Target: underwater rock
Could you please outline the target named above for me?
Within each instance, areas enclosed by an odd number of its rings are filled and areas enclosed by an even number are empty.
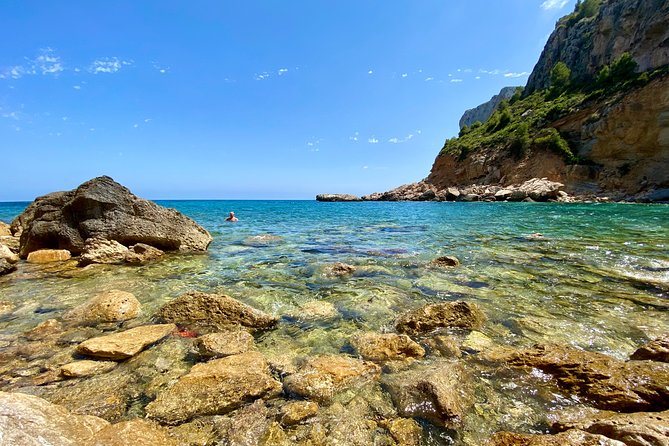
[[[0,276],[8,274],[16,270],[17,268],[15,264],[11,263],[5,259],[4,258],[0,258]]]
[[[199,329],[213,329],[220,332],[238,325],[251,329],[268,329],[276,324],[277,318],[251,307],[223,294],[209,294],[201,292],[189,292],[167,303],[158,311],[157,316],[161,320]]]
[[[381,369],[376,364],[344,356],[334,355],[324,355],[316,357],[309,358],[303,366],[295,373],[285,378],[284,385],[287,391],[318,402],[326,402],[332,399],[336,394],[355,386],[358,386],[367,381],[378,379]]]
[[[452,427],[459,424],[464,414],[474,402],[472,385],[470,376],[460,364],[451,362],[438,362],[402,372],[384,376],[382,383],[389,393],[400,415],[406,417],[417,417],[426,419],[438,426],[445,426]]]
[[[141,304],[132,293],[118,290],[111,290],[100,293],[87,301],[71,310],[64,315],[64,320],[73,320],[79,323],[94,322],[113,322],[124,321],[135,318],[139,315]]]
[[[257,235],[246,237],[243,242],[244,245],[256,247],[260,247],[265,246],[283,241],[283,237],[277,235],[269,234],[260,234],[262,235]]]
[[[144,243],[138,243],[134,245],[131,245],[125,259],[125,263],[136,264],[144,264],[158,259],[164,255],[164,251]]]
[[[143,419],[134,419],[107,426],[96,433],[93,439],[86,443],[86,446],[127,446],[131,445],[144,446],[179,446],[178,442],[170,437],[168,430],[157,424]]]
[[[84,444],[99,431],[110,424],[99,417],[72,414],[65,408],[35,396],[19,393],[12,393],[0,392],[0,443],[4,445],[39,446],[49,445],[58,446]]]
[[[330,302],[319,300],[313,300],[305,303],[293,314],[290,316],[300,320],[320,320],[333,319],[339,315],[337,308]]]
[[[545,435],[523,434],[507,432],[499,432],[493,435],[490,440],[486,443],[486,446],[626,446],[625,443],[602,436],[589,433],[577,430],[572,430],[554,435]]]
[[[183,376],[171,387],[159,394],[157,398],[146,406],[146,412],[149,417],[167,424],[175,424],[186,421],[197,416],[224,414],[238,408],[247,402],[260,398],[273,398],[281,392],[281,383],[272,378],[267,362],[261,353],[255,352],[247,352],[194,365],[189,373]]]
[[[449,358],[454,357],[461,357],[462,353],[455,339],[449,336],[441,335],[437,335],[420,341],[430,350],[430,354],[434,356],[440,356]]]
[[[471,329],[477,329],[481,327],[486,319],[485,315],[480,309],[477,304],[460,301],[427,305],[417,309],[409,311],[399,316],[395,324],[396,328],[400,333],[404,333],[412,335],[428,332],[440,327]]]
[[[273,420],[267,408],[262,400],[257,400],[252,404],[240,409],[232,415],[228,431],[224,436],[225,440],[224,445],[229,446],[289,446],[291,443],[287,441],[286,436],[278,422]]]
[[[602,435],[612,439],[620,441],[629,446],[669,445],[669,411],[663,412],[640,412],[628,414],[620,414],[612,412],[606,412],[580,419],[574,422],[556,423],[553,427],[560,431],[571,429],[576,429],[590,433]]]
[[[399,335],[391,333],[383,334],[370,332],[357,335],[352,338],[351,343],[359,355],[364,359],[379,362],[393,360],[401,360],[411,358],[419,358],[425,356],[425,350],[407,335]]]
[[[460,265],[460,261],[455,257],[453,256],[442,256],[432,260],[431,264],[438,267],[454,267]]]
[[[71,378],[77,378],[86,377],[99,374],[106,373],[114,369],[117,365],[117,363],[112,361],[104,361],[82,360],[66,364],[61,367],[61,374],[66,377]]]
[[[307,419],[314,416],[318,413],[319,407],[317,403],[309,401],[293,401],[281,407],[280,418],[281,424],[285,426],[292,426],[298,424]]]
[[[647,343],[638,348],[629,358],[633,360],[650,360],[664,362],[669,362],[669,335],[665,335]]]
[[[162,339],[176,329],[175,324],[160,324],[136,327],[125,331],[84,341],[77,348],[77,352],[84,355],[113,360],[123,360],[135,355],[148,346]]]
[[[482,333],[478,331],[471,331],[467,336],[460,347],[464,350],[470,353],[476,353],[487,350],[493,347],[494,343],[491,338]]]
[[[59,333],[63,332],[63,327],[62,323],[55,319],[49,319],[42,322],[35,327],[23,333],[23,336],[27,339],[32,341],[40,340]]]
[[[46,263],[69,260],[71,257],[70,251],[63,249],[42,249],[30,252],[27,256],[27,261],[31,263]]]
[[[199,337],[195,340],[194,345],[198,351],[199,355],[204,358],[219,358],[243,353],[251,350],[255,350],[254,338],[250,333],[244,330],[238,330],[234,331],[229,331],[207,334]]]
[[[387,420],[381,423],[382,427],[386,428],[396,442],[398,446],[421,446],[422,429],[418,422],[413,419],[407,418],[394,418],[396,419]]]
[[[343,276],[354,273],[356,269],[354,266],[339,262],[338,262],[331,265],[327,265],[324,270],[324,274],[327,276]]]
[[[558,385],[566,391],[586,398],[589,404],[600,409],[628,412],[639,411],[657,411],[669,408],[669,364],[651,361],[622,361],[600,353],[583,351],[570,346],[553,344],[549,345],[538,344],[529,349],[517,350],[505,348],[491,349],[482,354],[484,359],[495,362],[502,362],[514,366],[535,368],[554,376]]]

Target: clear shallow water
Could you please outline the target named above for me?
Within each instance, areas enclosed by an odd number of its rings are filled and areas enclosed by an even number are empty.
[[[283,318],[279,326],[258,339],[259,348],[270,358],[285,362],[316,354],[348,351],[348,339],[359,330],[390,331],[399,312],[428,303],[464,299],[478,303],[490,318],[482,332],[498,344],[524,346],[539,342],[564,342],[624,359],[640,344],[669,330],[669,206],[610,204],[445,203],[321,203],[309,201],[161,201],[161,205],[177,208],[209,230],[214,238],[207,255],[171,256],[164,261],[140,267],[99,266],[83,269],[60,265],[47,268],[25,265],[17,272],[0,279],[0,299],[16,305],[13,311],[0,317],[0,340],[9,339],[46,319],[54,318],[100,291],[116,288],[133,292],[143,304],[143,320],[149,320],[156,308],[186,291],[222,292]],[[467,433],[460,436],[473,438],[470,443],[497,429],[539,429],[547,413],[575,403],[552,393],[544,395],[538,390],[544,377],[531,377],[519,387],[519,375],[505,376],[469,364],[480,381],[476,407]],[[337,316],[323,321],[302,318],[301,306],[310,301],[324,301],[335,305]],[[353,275],[341,278],[327,276],[325,268],[335,262],[344,262],[357,267]],[[459,257],[462,266],[445,270],[429,266],[429,261],[444,254]],[[0,220],[10,221],[26,204],[0,203]],[[429,431],[430,443],[448,443],[447,434]],[[259,242],[251,237],[268,234],[281,237],[277,241]],[[231,209],[241,220],[235,224],[223,221]],[[527,237],[534,233],[542,233],[544,238]]]

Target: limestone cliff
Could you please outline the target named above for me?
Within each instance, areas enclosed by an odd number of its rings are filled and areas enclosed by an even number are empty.
[[[523,88],[521,87],[504,87],[498,94],[493,96],[490,100],[474,108],[466,110],[459,121],[459,126],[461,129],[466,126],[470,126],[476,122],[485,122],[494,112],[502,101],[510,99],[515,93],[517,88]]]

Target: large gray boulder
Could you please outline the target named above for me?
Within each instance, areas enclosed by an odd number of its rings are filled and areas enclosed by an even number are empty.
[[[84,183],[74,190],[66,192],[56,192],[38,198],[20,215],[12,222],[11,229],[14,234],[21,233],[19,255],[24,259],[30,252],[41,249],[66,249],[76,256],[83,251],[86,240],[93,237],[109,240],[114,240],[126,246],[142,243],[167,251],[205,251],[212,240],[211,235],[194,221],[175,210],[162,207],[150,201],[137,197],[126,188],[107,176],[100,176]]]

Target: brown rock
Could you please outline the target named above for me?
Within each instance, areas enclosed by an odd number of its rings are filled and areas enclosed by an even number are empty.
[[[488,441],[487,446],[625,446],[625,443],[610,439],[600,435],[596,435],[581,431],[575,430],[570,431],[554,435],[542,435],[522,434],[507,432],[498,432]]]
[[[124,360],[138,353],[148,346],[162,339],[176,329],[175,324],[163,324],[159,325],[150,325],[137,327],[132,329],[106,336],[90,339],[80,344],[77,348],[77,352],[81,354],[105,359],[116,360]]]
[[[276,324],[277,318],[242,303],[228,296],[221,294],[208,294],[200,292],[189,292],[169,302],[158,311],[157,317],[162,320],[178,324],[197,328],[214,329],[220,331],[236,326],[242,326],[251,329],[265,329],[270,328]]]
[[[19,259],[18,255],[13,252],[12,251],[9,247],[3,244],[0,244],[0,259],[5,259],[8,263],[13,264],[18,263]]]
[[[89,441],[86,445],[95,446],[129,446],[133,445],[140,446],[179,446],[178,442],[169,436],[169,432],[164,428],[157,424],[143,419],[134,419],[107,426],[96,433],[93,439]]]
[[[629,414],[605,413],[583,418],[575,422],[561,423],[556,423],[555,428],[561,431],[571,429],[576,429],[594,434],[598,434],[622,442],[628,446],[669,445],[669,411],[663,412],[641,412]]]
[[[363,359],[374,361],[378,361],[401,360],[409,358],[419,358],[424,356],[425,352],[423,348],[406,335],[399,335],[390,333],[386,334],[370,333],[356,335],[350,342]]]
[[[284,385],[287,391],[319,402],[326,402],[330,400],[338,393],[368,381],[378,379],[381,369],[375,364],[348,357],[335,355],[325,355],[311,358],[295,373],[287,377],[284,381]]]
[[[460,265],[460,262],[456,257],[452,256],[443,256],[435,259],[431,262],[432,265],[440,267],[454,267]]]
[[[316,196],[316,201],[327,202],[348,202],[363,201],[360,197],[354,195],[348,194],[320,194]]]
[[[272,419],[262,400],[257,400],[252,404],[242,408],[235,413],[231,420],[228,432],[224,436],[226,445],[233,446],[288,446],[294,444],[287,441],[285,433],[279,424]]]
[[[460,423],[463,416],[474,402],[471,378],[459,363],[441,362],[385,376],[381,382],[388,391],[400,415],[406,417],[418,417],[426,419],[439,426],[447,426],[451,427]]]
[[[156,400],[146,405],[146,412],[149,417],[167,424],[176,424],[198,416],[224,414],[241,406],[245,403],[263,397],[270,398],[280,394],[281,384],[270,375],[267,363],[262,354],[255,352],[247,352],[241,354],[213,360],[205,363],[195,365],[188,374],[182,377],[171,387],[159,394]]]
[[[164,255],[164,252],[161,250],[152,246],[142,243],[137,243],[137,244],[130,246],[127,254],[125,260],[127,263],[134,264],[144,264],[158,259]]]
[[[20,247],[20,238],[17,236],[0,236],[0,244],[2,244],[8,247],[13,253],[18,254]]]
[[[318,413],[319,407],[317,403],[306,401],[295,401],[287,404],[282,407],[281,406],[280,419],[281,424],[285,426],[292,426],[300,423],[309,418],[314,416]]]
[[[0,444],[10,446],[42,446],[47,445],[60,446],[84,444],[95,434],[110,423],[100,418],[91,416],[74,415],[62,407],[35,396],[18,393],[12,393],[0,392]]]
[[[355,267],[341,262],[338,262],[331,265],[328,265],[325,270],[325,275],[330,276],[342,276],[346,275],[351,274],[355,271]]]
[[[69,320],[75,320],[80,323],[89,322],[114,322],[123,321],[135,318],[139,315],[141,304],[132,293],[116,290],[111,290],[100,293],[77,307],[68,312],[64,315],[64,319]]]
[[[117,363],[112,361],[102,361],[83,360],[77,361],[65,365],[61,367],[61,374],[66,377],[71,378],[77,378],[86,377],[99,374],[106,373],[114,369],[117,365]]]
[[[16,265],[11,263],[5,259],[4,258],[0,258],[0,276],[5,275],[14,271],[17,269]]]
[[[669,362],[669,335],[665,335],[647,343],[637,349],[630,357],[632,360],[650,360],[664,362]]]
[[[40,340],[63,331],[62,323],[55,319],[49,319],[42,322],[32,329],[25,332],[23,336],[32,341]]]
[[[10,225],[4,222],[0,221],[0,236],[11,236],[12,234],[10,229]]]
[[[255,350],[254,338],[250,333],[244,330],[237,330],[235,331],[230,331],[208,334],[201,336],[195,340],[194,344],[198,351],[199,355],[205,358],[209,358],[224,357],[243,353],[251,350]]]
[[[0,300],[0,316],[11,313],[14,310],[15,306],[13,303],[5,300]]]
[[[60,249],[41,249],[34,251],[30,252],[27,256],[27,261],[31,263],[47,263],[59,261],[63,261],[67,260],[71,258],[71,254],[68,250]]]
[[[438,335],[426,339],[422,342],[430,349],[430,353],[435,356],[452,357],[461,357],[462,353],[456,341],[452,338],[450,336]]]
[[[330,302],[319,300],[313,300],[305,303],[300,307],[296,314],[293,314],[292,317],[302,320],[314,320],[331,319],[337,317],[339,313],[335,306]]]
[[[421,446],[422,428],[414,419],[402,418],[396,418],[386,422],[385,426],[399,446]]]
[[[479,329],[487,318],[485,316],[476,304],[460,301],[445,303],[427,305],[418,309],[409,311],[403,314],[397,319],[395,324],[396,328],[399,332],[413,335],[428,332],[441,327],[472,329]]]
[[[102,238],[88,238],[85,242],[79,261],[80,266],[92,264],[123,264],[129,251],[127,247],[115,240],[109,240]]]

